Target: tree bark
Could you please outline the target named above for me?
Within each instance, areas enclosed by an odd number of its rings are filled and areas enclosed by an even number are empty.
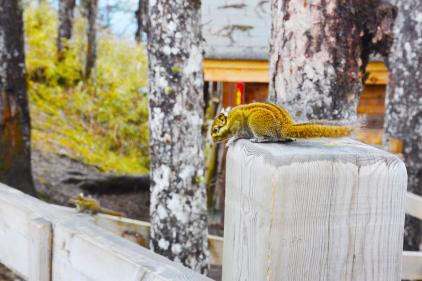
[[[151,249],[173,260],[178,261],[199,272],[206,273],[208,269],[206,196],[204,181],[204,164],[203,141],[201,130],[203,123],[203,101],[202,44],[199,0],[182,1],[166,0],[150,1],[150,9],[148,41],[149,67],[149,89],[151,169]]]
[[[97,36],[96,23],[98,8],[98,0],[87,0],[86,3],[87,28],[87,48],[86,61],[85,74],[86,78],[89,78],[95,66],[97,53]]]
[[[383,54],[387,52],[391,43],[391,29],[395,14],[395,8],[378,0],[354,0],[350,1],[332,0],[317,0],[305,1],[283,0],[272,0],[272,29],[270,67],[270,93],[269,100],[286,107],[298,121],[308,119],[355,119],[357,104],[362,87],[362,78],[370,54],[376,52]]]
[[[59,3],[59,15],[58,13],[59,23],[58,32],[57,47],[59,58],[61,58],[63,51],[66,47],[66,41],[70,40],[72,36],[73,18],[73,14],[75,6],[75,0],[60,0]]]
[[[0,181],[31,195],[36,195],[32,177],[30,157],[30,122],[26,88],[24,42],[23,26],[22,5],[21,1],[11,0],[0,0]]]
[[[135,33],[135,39],[138,43],[142,41],[142,39],[143,33],[147,33],[148,31],[148,0],[138,0],[138,8],[135,14],[137,22],[137,29]]]
[[[391,2],[397,6],[398,10],[398,14],[393,31],[395,39],[391,49],[388,61],[388,67],[390,71],[389,81],[387,89],[386,102],[385,129],[385,139],[396,138],[403,140],[404,149],[403,153],[405,162],[408,172],[408,190],[418,195],[422,195],[422,55],[422,2],[419,0],[413,0],[403,1],[395,0]],[[420,246],[422,242],[422,224],[418,219],[410,217],[406,217],[404,248],[406,250],[421,250]]]

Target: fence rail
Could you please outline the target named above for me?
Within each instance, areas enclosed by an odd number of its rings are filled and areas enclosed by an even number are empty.
[[[27,280],[39,281],[56,280],[65,281],[69,280],[130,281],[134,280],[163,281],[175,280],[184,281],[210,281],[210,279],[156,254],[109,231],[100,227],[101,221],[97,219],[97,225],[93,223],[93,217],[83,214],[78,214],[71,210],[54,206],[40,201],[4,185],[0,184],[0,261]]]

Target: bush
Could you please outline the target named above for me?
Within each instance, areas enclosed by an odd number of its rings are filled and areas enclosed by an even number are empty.
[[[103,30],[98,36],[98,55],[96,68],[89,80],[85,80],[83,74],[85,54],[85,20],[77,13],[75,14],[74,35],[71,41],[67,43],[67,50],[59,62],[56,51],[57,13],[48,3],[39,6],[33,4],[25,8],[25,21],[28,86],[31,114],[33,147],[47,153],[64,153],[73,158],[107,171],[132,174],[147,173],[149,164],[148,129],[148,107],[146,94],[141,91],[147,84],[147,60],[143,46],[127,40],[115,38],[108,30]]]

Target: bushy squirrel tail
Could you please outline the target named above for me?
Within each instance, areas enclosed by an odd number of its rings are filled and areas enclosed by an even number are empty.
[[[123,214],[119,212],[106,209],[102,209],[101,208],[100,213],[109,215],[113,216],[117,216],[121,217]]]
[[[284,137],[293,138],[317,138],[322,137],[335,138],[349,136],[354,132],[355,128],[354,126],[327,125],[318,124],[312,123],[304,123],[300,124],[294,124],[289,126],[283,130]]]

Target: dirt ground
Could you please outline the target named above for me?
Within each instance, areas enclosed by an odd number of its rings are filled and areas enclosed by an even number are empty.
[[[94,176],[102,174],[99,170],[94,167],[85,165],[82,163],[71,159],[65,156],[51,154],[45,155],[36,150],[32,152],[32,161],[33,175],[36,187],[39,194],[40,198],[51,203],[68,206],[72,206],[69,199],[81,193],[87,196],[91,196],[97,199],[103,207],[116,211],[122,212],[127,217],[145,221],[149,221],[149,189],[135,191],[126,193],[114,194],[101,194],[89,193],[78,187],[78,184],[67,181],[70,177],[79,176]]]

